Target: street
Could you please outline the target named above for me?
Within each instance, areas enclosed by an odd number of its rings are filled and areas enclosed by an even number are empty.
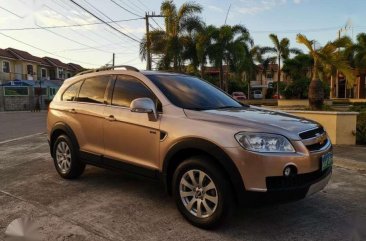
[[[6,125],[26,127],[21,124],[0,121],[3,126],[1,134],[11,138],[20,138],[15,140],[1,143],[0,151],[0,240],[5,238],[4,232],[8,224],[16,218],[28,216],[32,218],[39,228],[43,240],[364,240],[366,222],[366,174],[364,170],[335,165],[332,179],[324,191],[297,202],[252,208],[246,207],[236,208],[234,217],[218,230],[210,231],[202,230],[190,225],[178,212],[172,198],[167,195],[159,183],[120,172],[116,172],[88,166],[80,179],[72,181],[61,179],[54,168],[45,134],[37,134],[45,131],[44,129],[24,128],[24,135],[36,134],[25,138],[6,133]],[[38,116],[39,122],[44,122],[44,113]],[[20,119],[11,116],[15,122]],[[31,116],[35,113],[27,113]],[[28,115],[24,113],[23,118]]]

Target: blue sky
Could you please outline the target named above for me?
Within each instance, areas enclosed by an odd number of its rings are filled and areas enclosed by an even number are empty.
[[[67,0],[0,0],[0,48],[14,47],[25,50],[35,55],[56,57],[65,62],[75,62],[87,67],[96,67],[111,62],[112,52],[116,52],[116,64],[130,64],[141,68],[145,68],[145,63],[141,62],[138,55],[138,43],[125,37],[104,25],[95,25],[60,29],[11,31],[3,29],[93,23],[99,21]],[[359,32],[366,32],[366,1],[362,0],[202,0],[196,2],[205,7],[202,16],[207,24],[222,25],[228,9],[231,3],[227,24],[242,24],[249,29],[256,45],[267,46],[272,45],[267,36],[271,33],[276,33],[280,37],[289,37],[292,47],[302,48],[295,41],[296,33],[302,33],[311,39],[316,39],[321,45],[336,38],[338,30],[349,23],[350,27],[341,33],[355,38]],[[101,12],[113,20],[132,19],[144,14],[145,10],[159,12],[161,0],[74,0],[102,18],[108,20]],[[122,22],[114,26],[133,38],[140,39],[145,32],[145,22],[142,18],[126,22]],[[162,19],[156,19],[157,23],[164,28]],[[175,2],[179,7],[184,1],[176,0]],[[151,22],[153,27],[159,28],[156,23]],[[133,13],[128,12],[117,5],[122,6]]]

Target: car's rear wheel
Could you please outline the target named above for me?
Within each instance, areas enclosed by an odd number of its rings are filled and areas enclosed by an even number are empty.
[[[221,170],[208,157],[202,156],[198,156],[189,159],[180,164],[176,170],[173,177],[173,193],[179,210],[187,220],[191,222],[194,225],[203,228],[213,228],[219,225],[228,215],[233,204],[231,187],[230,184],[224,176]]]
[[[60,176],[66,179],[74,179],[80,176],[83,172],[85,168],[85,163],[82,163],[77,157],[76,149],[73,145],[69,137],[65,135],[60,135],[54,143],[53,150],[53,154],[54,164],[56,169]]]

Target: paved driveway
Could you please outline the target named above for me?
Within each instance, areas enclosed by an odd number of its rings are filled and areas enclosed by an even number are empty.
[[[7,140],[21,137],[38,133],[45,132],[46,130],[46,111],[40,112],[0,112],[0,143]]]
[[[176,209],[172,198],[168,197],[159,183],[121,173],[101,169],[94,167],[87,167],[86,171],[80,179],[72,181],[62,180],[54,169],[45,135],[41,134],[11,142],[0,144],[0,240],[4,238],[4,230],[11,221],[17,218],[27,216],[32,217],[39,227],[43,240],[252,240],[348,240],[360,230],[365,229],[366,211],[366,175],[356,169],[335,167],[332,180],[325,190],[304,200],[288,204],[251,208],[243,208],[237,209],[233,218],[221,229],[214,231],[201,230],[190,225],[183,219]]]

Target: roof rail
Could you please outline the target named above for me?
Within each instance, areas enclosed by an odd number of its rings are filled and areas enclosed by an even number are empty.
[[[126,65],[119,65],[115,66],[104,67],[83,71],[75,75],[76,76],[82,75],[90,73],[98,72],[103,71],[112,70],[116,68],[125,68],[127,70],[138,72],[140,71],[136,68],[132,66]]]

